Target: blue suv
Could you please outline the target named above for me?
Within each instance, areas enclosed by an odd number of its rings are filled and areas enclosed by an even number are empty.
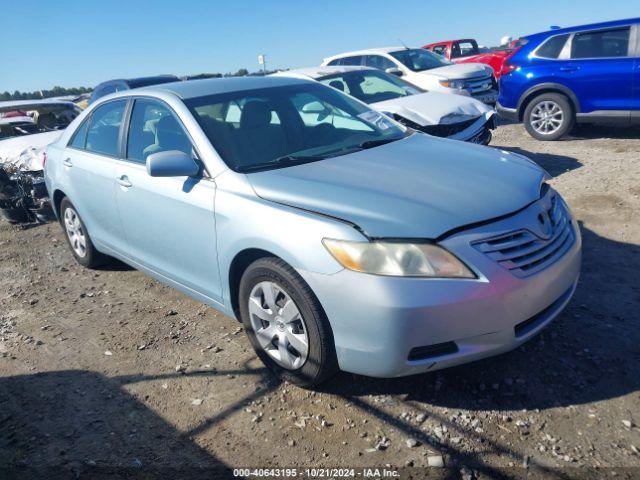
[[[515,121],[522,121],[530,135],[539,140],[557,140],[570,131],[575,122],[615,121],[625,125],[640,123],[640,18],[635,18],[568,28],[557,29],[524,37],[519,41],[520,46],[507,61],[500,79],[500,92],[497,108],[502,116]]]

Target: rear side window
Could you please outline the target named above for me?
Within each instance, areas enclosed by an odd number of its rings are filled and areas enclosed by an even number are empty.
[[[390,60],[380,55],[367,55],[365,58],[365,65],[376,69],[385,70],[389,68],[396,68],[396,65]]]
[[[362,64],[362,56],[351,56],[349,57],[345,57],[341,59],[341,61],[340,65],[351,66],[358,66]]]
[[[190,155],[192,150],[192,146],[189,138],[181,125],[169,108],[160,102],[153,100],[140,99],[135,101],[134,107],[131,116],[127,146],[127,158],[137,162],[144,163],[149,155],[165,151],[177,150]]]
[[[76,131],[69,145],[71,147],[79,149],[85,149],[85,144],[89,122],[89,120],[85,120],[82,124]]]
[[[630,29],[629,27],[615,29],[576,33],[572,39],[571,56],[572,59],[586,58],[599,58],[622,57],[628,56],[629,39]]]
[[[94,110],[91,117],[91,122],[87,133],[86,144],[86,150],[92,152],[112,156],[118,156],[119,152],[119,133],[126,104],[125,99],[104,104]]]
[[[536,51],[535,55],[542,58],[557,59],[565,44],[569,35],[565,34],[563,35],[559,35],[548,38]]]

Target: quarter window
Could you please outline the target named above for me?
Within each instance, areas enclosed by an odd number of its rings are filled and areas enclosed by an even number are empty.
[[[76,131],[69,145],[71,147],[79,149],[85,149],[85,143],[89,124],[89,120],[85,120],[82,124]]]
[[[630,31],[629,27],[614,29],[577,33],[573,36],[571,51],[571,58],[575,59],[584,58],[595,58],[624,57],[628,56],[629,38]]]
[[[154,153],[175,150],[191,155],[192,149],[191,142],[180,123],[167,106],[155,100],[137,99],[134,104],[131,116],[127,145],[127,158],[136,162],[145,163],[148,156]]]
[[[558,58],[566,42],[569,35],[567,34],[554,36],[549,38],[536,50],[535,55],[542,58],[554,59]]]
[[[100,106],[93,111],[86,139],[86,150],[92,152],[113,156],[118,156],[119,152],[119,133],[126,104],[126,100],[112,101]]]

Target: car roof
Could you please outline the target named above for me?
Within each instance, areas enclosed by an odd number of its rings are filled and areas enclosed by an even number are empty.
[[[595,23],[556,29],[551,29],[546,31],[540,32],[522,37],[520,38],[529,38],[541,35],[546,36],[550,34],[556,35],[566,33],[571,33],[575,31],[607,28],[620,26],[637,23],[640,23],[640,17],[618,20]]]
[[[313,79],[321,78],[325,76],[356,71],[371,70],[375,70],[374,68],[363,66],[317,66],[313,67],[309,67],[289,70],[279,72],[274,76],[301,76]]]
[[[408,48],[404,46],[398,46],[394,47],[383,47],[367,49],[353,51],[337,54],[326,58],[325,60],[344,57],[349,56],[362,55],[380,53],[389,53],[399,51],[401,50],[414,49],[410,47]]]
[[[72,108],[76,106],[73,102],[61,100],[53,99],[36,99],[32,100],[26,100],[4,101],[0,101],[0,112],[7,111],[11,111],[19,109],[32,109],[39,106],[50,106],[55,105],[68,106]]]
[[[247,77],[235,77],[204,79],[183,81],[168,83],[141,88],[131,92],[133,93],[142,91],[149,92],[170,92],[184,100],[186,99],[245,90],[250,90],[299,84],[308,82],[308,80],[298,79],[290,77],[278,76],[249,76]]]
[[[149,81],[160,80],[160,81],[169,79],[177,81],[181,79],[175,75],[171,74],[165,74],[161,75],[155,75],[144,77],[122,78],[118,78],[105,81],[98,84],[95,88],[109,84],[114,83],[118,83],[122,82],[129,83],[134,83],[144,81],[144,82]]]

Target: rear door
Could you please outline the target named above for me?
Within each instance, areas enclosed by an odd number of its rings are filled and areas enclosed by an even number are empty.
[[[640,124],[640,24],[637,24],[632,27],[631,43],[635,45],[633,57],[634,57],[633,91],[633,102],[631,116],[634,124]]]
[[[119,152],[119,141],[127,100],[113,100],[97,107],[77,130],[63,153],[62,164],[69,182],[69,191],[65,191],[80,214],[93,240],[99,247],[103,245],[121,252],[126,251],[126,243],[117,211],[115,197],[115,165]]]
[[[580,104],[582,113],[602,111],[621,117],[628,117],[632,107],[634,64],[630,26],[578,32],[572,35],[567,46],[561,57],[557,75],[575,94]]]
[[[221,301],[221,287],[218,269],[214,212],[215,182],[203,174],[197,177],[152,177],[147,173],[146,160],[150,154],[172,150],[177,150],[192,155],[194,151],[190,138],[178,118],[168,105],[156,99],[139,97],[135,99],[131,111],[122,160],[117,163],[114,174],[118,209],[128,242],[128,255],[132,260],[166,278],[210,299]]]

